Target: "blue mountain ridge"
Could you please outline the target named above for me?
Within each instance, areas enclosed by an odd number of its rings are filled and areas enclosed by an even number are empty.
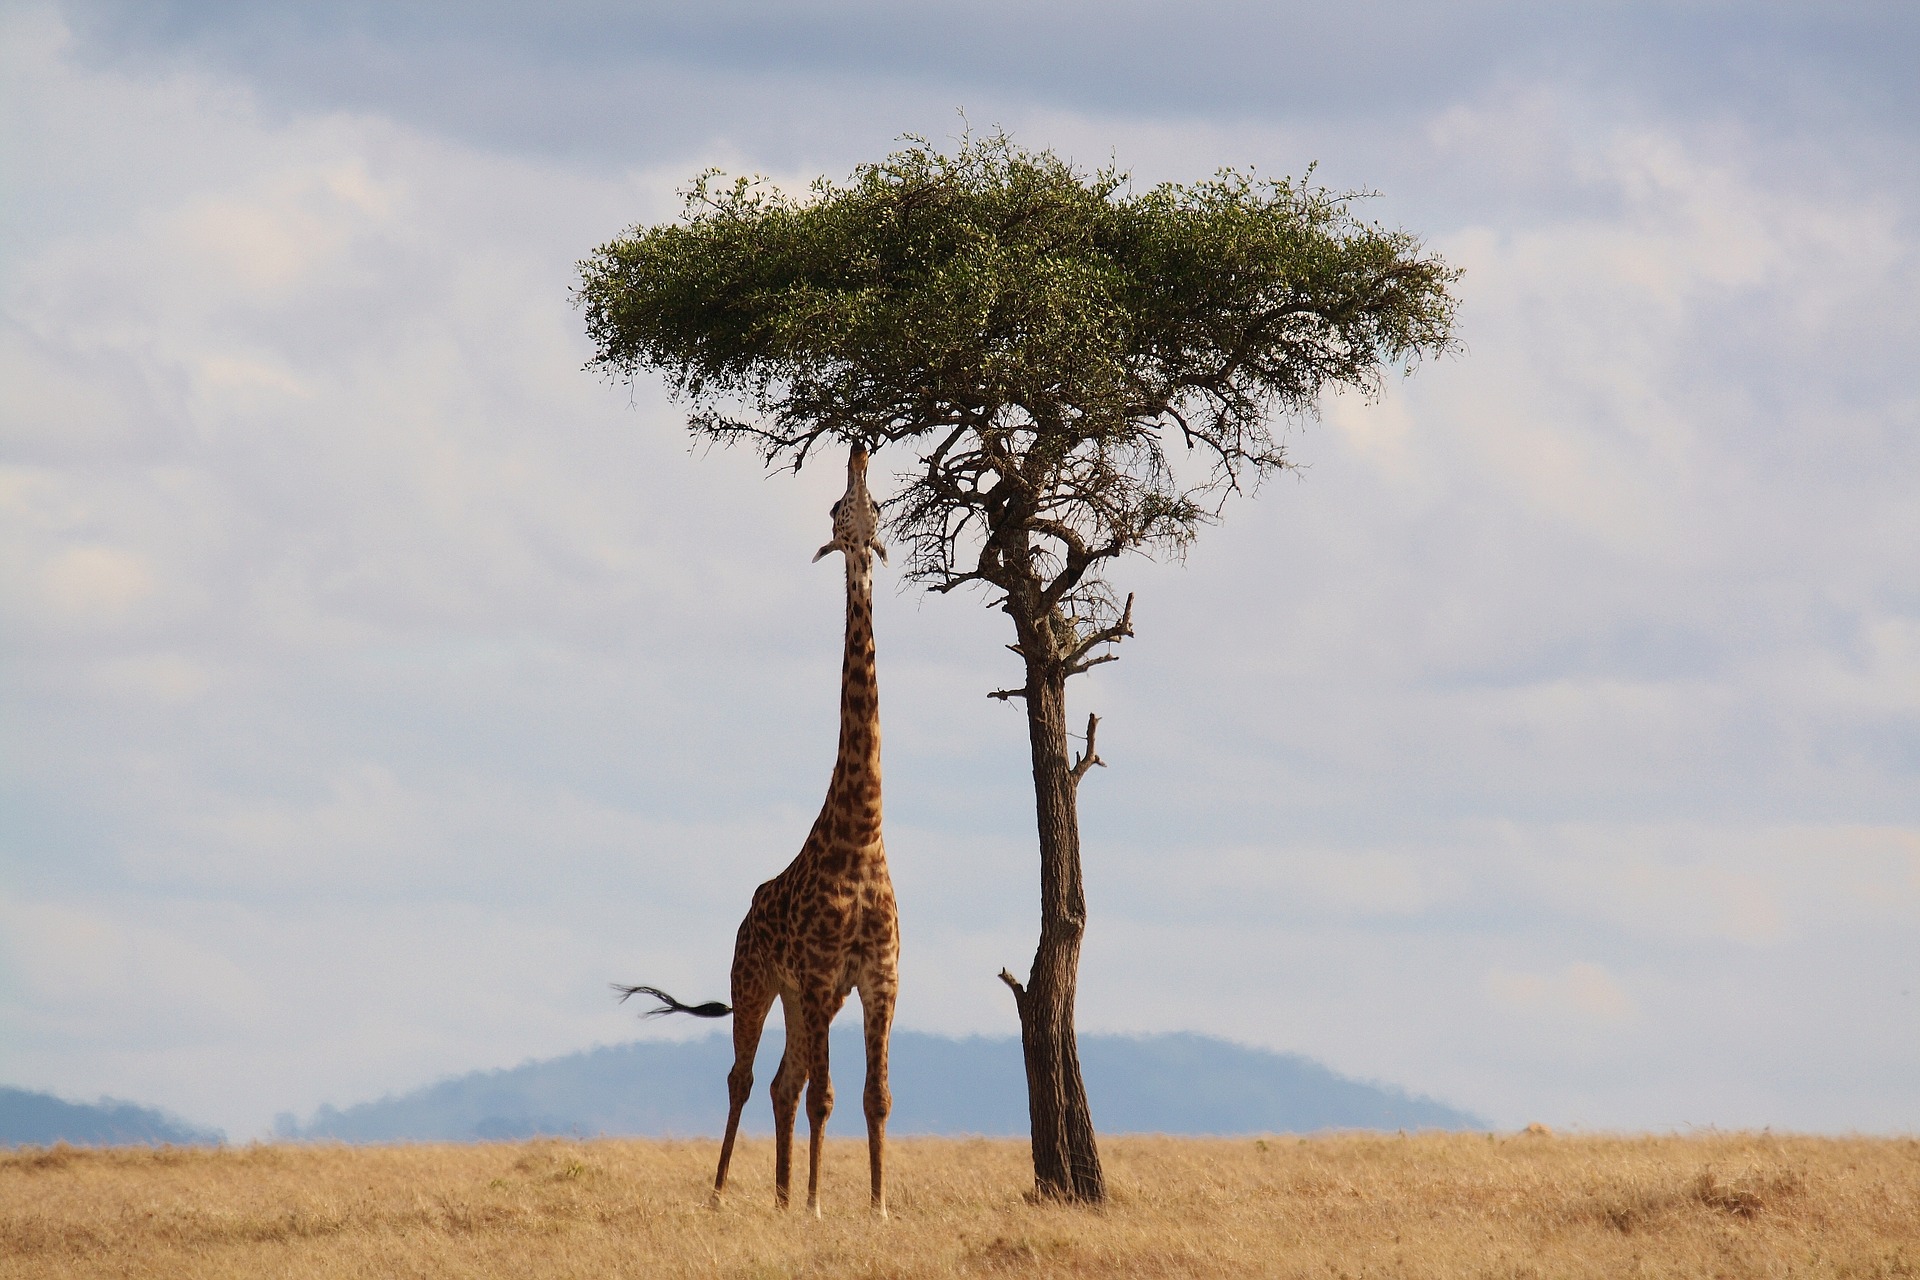
[[[731,1038],[720,1035],[689,1041],[639,1041],[450,1078],[417,1090],[341,1109],[322,1107],[304,1124],[284,1114],[276,1128],[280,1138],[356,1142],[509,1140],[544,1135],[717,1136],[724,1126]],[[1487,1129],[1489,1123],[1462,1110],[1388,1086],[1352,1080],[1308,1059],[1190,1033],[1141,1036],[1081,1035],[1078,1043],[1095,1124],[1102,1133],[1153,1132],[1176,1134],[1302,1133],[1338,1129]],[[1025,1135],[1028,1131],[1024,1069],[1017,1039],[977,1037],[958,1039],[902,1030],[892,1036],[889,1076],[895,1103],[888,1129],[894,1134]],[[837,1130],[862,1133],[859,1099],[865,1064],[857,1027],[834,1033],[829,1054],[836,1065]],[[766,1092],[783,1047],[782,1033],[770,1027],[755,1063],[755,1094],[742,1123],[746,1133],[769,1133],[772,1119]]]
[[[74,1103],[43,1092],[0,1086],[0,1147],[64,1143],[85,1146],[156,1145],[216,1145],[225,1141],[220,1131],[192,1125],[157,1110],[114,1099],[103,1099],[97,1103]]]

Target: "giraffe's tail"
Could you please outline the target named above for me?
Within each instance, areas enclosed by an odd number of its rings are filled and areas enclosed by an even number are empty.
[[[651,1018],[676,1013],[684,1013],[703,1018],[719,1018],[729,1016],[733,1010],[727,1005],[717,1001],[694,1006],[685,1005],[660,989],[650,986],[628,986],[617,984],[611,984],[622,1002],[636,994],[650,996],[662,1002],[660,1007],[644,1011],[642,1016]]]

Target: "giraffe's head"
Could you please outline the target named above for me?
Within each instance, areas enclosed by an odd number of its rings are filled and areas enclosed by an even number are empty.
[[[856,444],[851,449],[848,465],[848,484],[845,493],[830,509],[833,519],[833,538],[815,554],[815,561],[836,550],[846,553],[850,562],[869,565],[868,552],[877,553],[884,564],[887,558],[886,548],[878,539],[879,509],[868,493],[866,482],[868,454],[863,446]]]

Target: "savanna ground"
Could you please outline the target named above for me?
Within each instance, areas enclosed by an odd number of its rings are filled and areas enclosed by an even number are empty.
[[[1920,1141],[1708,1133],[1677,1137],[1425,1135],[1246,1139],[1106,1138],[1103,1147],[1113,1199],[1097,1212],[1027,1202],[1028,1157],[1020,1141],[913,1139],[892,1142],[894,1218],[876,1222],[865,1210],[865,1148],[858,1139],[830,1143],[822,1222],[771,1208],[771,1143],[745,1141],[728,1205],[717,1214],[705,1207],[715,1142],[610,1140],[368,1148],[268,1145],[221,1149],[32,1149],[0,1154],[0,1277],[545,1277],[1242,1276],[1363,1277],[1920,1276]]]

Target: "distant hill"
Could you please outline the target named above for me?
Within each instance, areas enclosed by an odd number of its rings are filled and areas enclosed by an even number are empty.
[[[50,1094],[0,1086],[0,1146],[69,1144],[95,1146],[130,1145],[212,1145],[225,1141],[220,1131],[195,1127],[153,1109],[110,1099],[91,1104],[70,1102]]]
[[[353,1142],[506,1140],[541,1135],[717,1135],[725,1123],[725,1079],[732,1053],[728,1036],[685,1042],[639,1041],[442,1081],[421,1089],[340,1110],[323,1106],[305,1125],[283,1115],[279,1137]],[[1312,1061],[1193,1034],[1146,1036],[1085,1035],[1079,1038],[1083,1068],[1096,1123],[1103,1132],[1210,1134],[1310,1132],[1331,1129],[1484,1129],[1487,1121],[1435,1101],[1341,1076]],[[892,1134],[1022,1135],[1028,1131],[1024,1071],[1017,1039],[951,1038],[898,1030],[891,1047]],[[830,1051],[836,1067],[836,1130],[860,1133],[859,1090],[865,1074],[857,1027],[835,1034]],[[755,1097],[743,1122],[747,1132],[766,1133],[772,1124],[765,1090],[784,1046],[779,1031],[770,1029],[756,1065]]]

